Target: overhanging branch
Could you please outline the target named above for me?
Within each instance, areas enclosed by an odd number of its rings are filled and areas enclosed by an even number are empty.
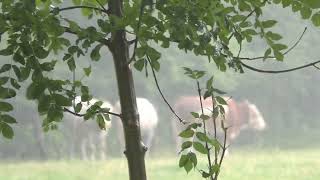
[[[150,58],[147,54],[147,60],[150,65],[152,72],[153,77],[155,81],[157,89],[159,92],[162,98],[167,105],[171,111],[178,119],[182,124],[186,124],[186,123],[183,119],[178,116],[178,115],[174,110],[163,94],[158,83],[157,77],[155,73],[154,68],[152,67]]]
[[[303,37],[307,29],[307,28],[306,26],[298,39],[288,50],[283,53],[283,55],[286,55],[287,54],[295,48],[299,43]],[[239,57],[240,60],[257,60],[266,58],[268,59],[272,59],[276,57],[274,56],[269,56],[267,57],[261,56],[257,57],[250,58],[246,57]]]
[[[110,14],[108,10],[99,8],[98,7],[90,6],[80,5],[76,5],[78,6],[63,7],[65,8],[54,7],[54,9],[50,11],[50,13],[59,12],[70,10],[79,9],[90,9],[102,12],[108,15]]]
[[[264,70],[253,67],[246,64],[241,61],[240,60],[241,65],[248,69],[250,69],[250,70],[262,73],[268,73],[273,74],[284,73],[293,71],[301,69],[312,66],[317,67],[316,64],[320,63],[320,60],[304,65],[289,69],[281,70]]]
[[[82,114],[76,113],[72,111],[67,108],[62,109],[66,112],[67,112],[76,116],[81,117],[85,116],[85,114]],[[95,113],[103,113],[108,114],[122,118],[121,117],[121,115],[116,113],[103,111],[98,111]]]

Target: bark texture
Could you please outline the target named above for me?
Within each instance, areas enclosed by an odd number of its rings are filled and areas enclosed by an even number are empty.
[[[146,174],[144,157],[145,155],[146,149],[141,140],[139,117],[137,109],[136,98],[133,79],[132,72],[130,66],[128,63],[130,59],[129,56],[129,50],[125,29],[112,32],[111,39],[111,45],[110,49],[112,53],[114,61],[118,85],[119,94],[121,107],[121,119],[123,124],[125,141],[125,154],[127,158],[129,171],[130,180],[146,180]],[[109,0],[109,9],[111,14],[119,17],[123,16],[123,0]]]

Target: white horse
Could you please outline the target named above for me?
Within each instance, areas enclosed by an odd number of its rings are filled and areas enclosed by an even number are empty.
[[[139,97],[135,100],[137,100],[137,105],[140,121],[140,128],[141,130],[142,140],[145,146],[146,146],[149,150],[152,145],[152,143],[156,127],[157,127],[158,121],[158,117],[156,109],[150,101],[144,98],[139,98]],[[115,118],[112,123],[116,124],[117,128],[117,134],[121,147],[124,148],[124,139],[123,128],[121,120],[119,118]],[[120,113],[121,111],[120,102],[118,101],[114,107],[114,112],[116,113]]]
[[[261,131],[265,129],[266,125],[265,121],[261,113],[255,105],[246,100],[242,102],[237,102],[234,100],[229,98],[225,98],[229,106],[224,106],[225,112],[225,127],[228,127],[226,140],[228,145],[238,137],[243,130],[252,129],[257,131]],[[191,112],[198,112],[200,115],[201,113],[199,97],[195,96],[183,96],[178,99],[173,107],[180,116],[181,114],[181,118],[188,122],[193,122],[194,118],[192,117]],[[176,120],[173,120],[172,123],[173,134],[176,139],[176,148],[178,152],[181,147],[181,138],[177,135],[187,126],[180,123]],[[204,114],[205,114],[211,117],[212,111],[212,102],[210,98],[203,101]],[[208,119],[210,120],[206,120],[206,128],[209,136],[212,137],[214,136],[214,124],[212,119]],[[216,128],[218,136],[222,136],[223,132],[220,124],[222,116],[218,116],[216,120]]]
[[[107,144],[107,140],[108,130],[111,126],[111,121],[105,121],[106,130],[101,130],[99,127],[97,122],[90,119],[85,122],[83,117],[79,117],[68,113],[66,117],[66,121],[70,121],[72,129],[71,136],[70,153],[71,157],[75,157],[76,154],[80,153],[81,158],[85,160],[90,159],[92,160],[97,159],[106,159]],[[83,114],[93,105],[99,100],[93,99],[87,102],[81,102],[81,96],[76,96],[74,104],[82,103],[82,108],[79,114]],[[100,108],[109,108],[111,112],[113,109],[112,104],[104,100]],[[73,108],[68,108],[73,111]],[[77,151],[80,149],[80,152]]]

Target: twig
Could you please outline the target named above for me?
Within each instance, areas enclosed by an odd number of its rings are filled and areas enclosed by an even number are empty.
[[[134,41],[134,47],[132,56],[129,61],[128,64],[130,64],[133,60],[134,62],[137,47],[138,43],[139,36],[139,32],[141,24],[141,21],[144,10],[145,5],[144,1],[146,0],[142,0],[141,2],[139,15],[137,24],[136,37]]]
[[[217,139],[217,131],[216,122],[216,118],[212,118],[214,127],[214,137],[216,141]],[[216,103],[215,105],[215,100],[213,95],[211,95],[212,105],[212,111],[213,109],[214,110]],[[218,156],[218,151],[216,147],[215,149],[215,164],[217,164]],[[213,111],[212,112],[213,115]]]
[[[312,65],[317,69],[320,70],[320,68],[317,66],[315,65],[317,64]]]
[[[98,42],[105,45],[110,49],[112,48],[112,46],[109,40],[107,39],[102,38],[97,41]],[[68,27],[62,26],[65,30],[65,32],[76,35],[79,35],[77,33],[73,31]]]
[[[76,113],[72,111],[67,108],[64,107],[63,109],[64,111],[79,117],[82,117],[86,115],[84,114],[82,114]],[[114,113],[112,112],[98,111],[95,113],[103,113],[108,114],[119,117],[121,118],[121,114]]]
[[[104,13],[108,15],[109,15],[109,14],[108,10],[95,7],[91,6],[79,5],[75,6],[65,7],[64,8],[54,7],[54,9],[49,12],[52,13],[56,11],[60,12],[68,10],[79,9],[91,9],[99,11]]]
[[[96,0],[96,1],[99,5],[104,11],[105,12],[109,13],[109,12],[103,5],[99,0]]]
[[[197,81],[197,87],[198,93],[200,104],[202,114],[204,115],[204,112],[202,100],[201,91],[199,82],[197,79],[196,83]],[[210,149],[208,145],[208,144],[207,140],[205,143],[205,147],[207,150],[208,151],[207,156],[209,168],[209,173],[211,170],[212,166],[210,153]],[[206,125],[205,121],[206,120],[202,119],[203,127],[203,132],[205,135],[206,136],[207,136]],[[211,173],[210,178],[212,180],[213,180],[213,176]]]
[[[253,67],[246,64],[241,61],[239,61],[241,64],[242,65],[246,68],[251,70],[254,71],[262,73],[269,73],[273,74],[280,73],[284,73],[293,71],[305,68],[310,66],[314,66],[319,63],[320,63],[320,60],[304,65],[289,69],[281,70],[264,70]]]
[[[283,55],[286,55],[287,54],[295,48],[299,43],[303,37],[307,29],[307,28],[306,26],[298,39],[288,50],[283,53]],[[267,58],[271,59],[276,57],[274,56],[269,56],[267,57],[261,56],[252,58],[243,57],[239,57],[239,59],[244,60],[257,60]]]
[[[178,116],[178,115],[174,110],[165,97],[162,92],[158,83],[158,82],[154,69],[151,64],[151,60],[150,60],[149,56],[147,56],[147,60],[149,63],[152,71],[153,77],[155,81],[157,89],[161,96],[164,101],[167,105],[171,111],[178,119],[181,123],[186,124],[186,123],[183,119]]]
[[[227,131],[228,129],[223,127],[224,133],[224,142],[223,144],[221,157],[219,163],[219,168],[218,172],[215,173],[215,175],[214,180],[217,180],[218,178],[218,174],[219,176],[221,166],[225,155],[225,153],[227,149],[226,145],[227,143]]]

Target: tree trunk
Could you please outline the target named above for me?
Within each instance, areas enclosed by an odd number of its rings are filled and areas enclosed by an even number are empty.
[[[139,117],[137,109],[136,98],[133,80],[132,72],[130,66],[128,63],[130,59],[129,56],[129,49],[126,37],[126,33],[124,29],[122,30],[118,30],[112,33],[111,38],[111,47],[109,47],[112,53],[114,61],[118,85],[119,94],[121,107],[121,119],[123,124],[125,141],[125,154],[127,158],[129,171],[130,180],[147,180],[146,176],[144,156],[145,156],[146,149],[141,142],[141,137],[140,128]],[[123,10],[123,4],[122,0],[109,0],[109,7],[110,13],[119,17],[123,16],[122,12]]]

